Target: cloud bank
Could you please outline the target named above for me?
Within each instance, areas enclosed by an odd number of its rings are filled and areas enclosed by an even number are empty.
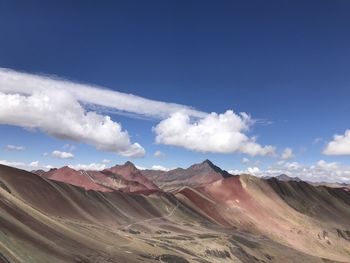
[[[89,164],[84,164],[68,165],[71,168],[77,170],[88,170],[99,171],[103,170],[107,168],[106,164],[102,163],[91,163]]]
[[[20,169],[24,169],[30,171],[30,170],[39,169],[49,170],[50,169],[54,167],[50,165],[46,165],[42,164],[38,161],[33,161],[29,163],[19,162],[16,161],[0,160],[0,164],[9,166],[18,168]]]
[[[220,153],[244,153],[252,156],[259,155],[269,155],[274,154],[275,148],[271,146],[262,146],[256,142],[256,138],[245,134],[253,123],[252,119],[245,113],[236,114],[232,111],[228,111],[222,114],[213,113],[209,114],[184,105],[152,100],[133,95],[110,90],[100,87],[63,80],[50,77],[17,72],[12,70],[0,68],[0,124],[8,124],[28,128],[37,129],[56,138],[67,139],[92,145],[98,150],[114,152],[126,157],[141,157],[145,155],[145,150],[138,142],[133,143],[127,131],[122,128],[121,124],[112,120],[109,116],[100,114],[91,108],[103,110],[114,111],[159,119],[160,123],[154,128],[157,143],[182,147],[194,151]]]
[[[285,174],[291,177],[298,177],[304,180],[314,182],[335,182],[350,183],[350,167],[334,162],[328,162],[321,160],[312,165],[304,165],[297,162],[291,162],[281,161],[273,165],[269,166],[266,170],[262,170],[258,167],[249,167],[245,170],[230,170],[229,172],[233,174],[240,174],[245,173],[254,175],[259,177],[268,176],[277,176],[283,174]]]
[[[350,155],[350,130],[346,130],[344,134],[345,135],[334,135],[333,140],[327,144],[323,152],[326,155]]]

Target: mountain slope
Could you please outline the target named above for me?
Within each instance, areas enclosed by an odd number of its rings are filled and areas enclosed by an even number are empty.
[[[68,183],[77,186],[82,187],[87,190],[109,191],[113,191],[95,182],[86,172],[82,171],[77,171],[67,166],[57,169],[53,169],[46,173],[41,172],[37,175],[53,180]]]
[[[175,195],[159,191],[148,196],[114,190],[108,192],[89,190],[66,183],[49,179],[22,170],[0,165],[0,260],[11,262],[40,263],[53,262],[79,263],[168,262],[201,262],[205,263],[226,262],[260,263],[275,262],[319,263],[324,262],[349,262],[350,227],[348,221],[350,210],[350,193],[342,189],[320,188],[298,182],[269,181],[246,175],[229,177],[196,186],[185,186],[174,190]],[[307,195],[310,201],[305,202],[305,212],[298,207]],[[309,203],[320,207],[308,207]],[[311,214],[307,209],[313,209]]]
[[[158,187],[143,176],[137,168],[131,163],[126,163],[125,165],[117,166],[101,171],[95,171],[75,170],[67,166],[57,169],[52,169],[47,172],[41,170],[33,171],[35,174],[48,179],[67,183],[81,187],[87,190],[94,190],[106,192],[110,192],[114,190],[120,190],[126,192],[136,192],[148,194],[153,191],[159,191]]]
[[[173,187],[186,186],[195,186],[209,184],[221,179],[226,178],[233,176],[227,172],[216,166],[209,160],[206,160],[201,163],[192,165],[186,169],[179,168],[166,172],[157,178],[157,182],[164,188],[169,189]]]
[[[278,243],[286,245],[308,254],[337,259],[345,262],[349,259],[350,235],[350,193],[341,189],[325,188],[317,188],[304,182],[282,182],[275,179],[266,180],[247,175],[243,175],[220,180],[210,184],[192,189],[186,188],[178,191],[176,196],[199,213],[205,215],[219,223],[228,227],[233,227],[254,233],[259,233],[270,238]]]
[[[146,189],[151,190],[159,190],[159,188],[151,181],[144,176],[141,172],[141,171],[136,168],[134,164],[129,161],[122,165],[117,165],[103,171],[103,173],[111,175],[112,174],[119,176],[125,180],[138,183],[138,184],[143,185]]]

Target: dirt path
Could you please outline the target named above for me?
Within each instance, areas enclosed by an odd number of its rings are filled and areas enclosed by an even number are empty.
[[[171,217],[175,213],[179,206],[179,201],[176,199],[177,202],[176,205],[167,215],[159,217],[155,217],[143,220],[138,221],[124,226],[119,228],[120,230],[124,230],[134,225],[140,224],[142,223],[149,222],[153,220],[162,219]]]

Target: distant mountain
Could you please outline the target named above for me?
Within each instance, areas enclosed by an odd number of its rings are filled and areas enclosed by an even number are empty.
[[[144,176],[140,170],[136,168],[136,167],[132,162],[128,161],[125,164],[121,165],[116,165],[108,169],[103,170],[102,172],[107,175],[115,175],[119,176],[125,180],[131,182],[135,182],[141,184],[139,185],[143,185],[146,189],[151,190],[159,190],[159,188],[154,183]]]
[[[40,169],[38,170],[32,170],[31,173],[38,174],[36,175],[42,176],[48,172],[45,171]]]
[[[291,177],[285,174],[282,174],[275,177],[275,178],[280,181],[299,181],[297,182],[303,181],[300,178],[296,177]]]
[[[148,193],[151,191],[159,191],[159,188],[140,173],[140,171],[130,162],[128,162],[123,165],[117,165],[111,168],[100,171],[95,171],[75,170],[67,166],[57,169],[52,169],[47,172],[40,170],[33,171],[35,174],[48,179],[67,183],[81,187],[87,190],[94,190],[108,192],[115,190],[120,190],[126,192],[139,192]]]
[[[307,182],[310,184],[316,186],[325,186],[333,188],[342,188],[347,191],[350,191],[350,184],[342,183],[337,183],[333,182],[335,183],[327,182]]]
[[[95,182],[85,171],[77,171],[67,166],[57,169],[52,169],[46,173],[42,173],[41,171],[35,173],[38,175],[42,177],[47,178],[51,180],[58,181],[70,184],[81,187],[87,190],[94,190],[106,192],[113,191],[110,189],[105,187],[100,184]]]
[[[150,169],[146,169],[144,170],[140,170],[140,171],[142,174],[144,176],[149,180],[158,185],[158,181],[161,181],[164,175],[167,171],[159,170]]]
[[[208,184],[224,178],[228,178],[233,176],[226,171],[213,164],[213,163],[208,159],[200,163],[192,165],[186,169],[180,168],[168,171],[158,175],[157,179],[157,183],[161,185],[169,187],[172,186],[179,186],[184,185],[195,186]]]

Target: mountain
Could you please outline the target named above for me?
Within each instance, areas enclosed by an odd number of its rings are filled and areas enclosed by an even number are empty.
[[[325,186],[333,188],[341,188],[347,191],[350,191],[350,184],[344,183],[340,183],[332,182],[334,183],[328,182],[307,182],[315,186]]]
[[[325,186],[315,186],[303,181],[268,179],[259,178],[249,175],[231,176],[208,161],[181,170],[180,177],[186,172],[189,178],[170,178],[176,183],[166,191],[151,191],[146,195],[141,191],[128,192],[112,184],[121,180],[126,183],[145,184],[153,187],[153,182],[143,179],[144,175],[130,162],[101,171],[77,171],[68,167],[51,170],[44,176],[0,164],[0,262],[53,263],[88,263],[97,262],[101,263],[182,262],[210,262],[266,263],[270,262],[301,263],[350,262],[350,192],[342,188],[333,188]],[[202,181],[197,178],[201,175],[205,177]]]
[[[67,166],[57,169],[52,169],[46,173],[39,172],[36,172],[37,175],[53,180],[63,182],[77,186],[81,187],[87,190],[109,191],[113,191],[112,190],[103,186],[98,183],[97,183],[84,171],[77,171]]]
[[[95,171],[75,170],[67,166],[57,169],[52,169],[47,172],[41,170],[33,171],[35,174],[48,179],[67,183],[81,187],[87,190],[94,190],[106,192],[110,192],[114,190],[120,190],[124,192],[137,192],[147,194],[153,191],[159,191],[158,187],[143,176],[140,172],[131,162],[127,162],[126,164],[118,166],[118,165],[102,171]]]
[[[350,245],[350,193],[342,189],[323,187],[315,187],[305,182],[291,181],[283,181],[273,178],[267,180],[248,175],[241,175],[222,179],[206,186],[196,187],[184,187],[176,192],[176,197],[195,211],[206,216],[218,224],[228,227],[232,227],[252,233],[256,233],[269,238],[280,244],[284,244],[306,254],[317,255],[322,258],[330,258],[348,263],[350,258],[346,247]],[[299,259],[291,262],[304,262]]]
[[[300,181],[298,182],[303,181],[300,178],[296,177],[291,177],[286,175],[286,174],[282,174],[275,177],[275,178],[280,181]]]
[[[183,185],[191,186],[195,186],[208,184],[224,178],[232,177],[233,176],[226,171],[213,164],[210,160],[206,160],[201,163],[192,165],[186,169],[180,168],[175,169],[164,173],[161,176],[157,177],[157,183],[161,185],[166,188],[169,188],[177,186],[185,186]]]
[[[111,174],[119,176],[125,180],[138,183],[138,184],[143,185],[146,189],[151,190],[159,190],[159,188],[151,181],[144,176],[136,167],[132,162],[129,161],[122,165],[117,165],[103,171],[104,174],[112,175]]]
[[[146,177],[149,180],[153,182],[157,185],[162,179],[162,178],[166,172],[167,171],[160,170],[148,169],[144,169],[146,170],[141,170],[142,175]]]

